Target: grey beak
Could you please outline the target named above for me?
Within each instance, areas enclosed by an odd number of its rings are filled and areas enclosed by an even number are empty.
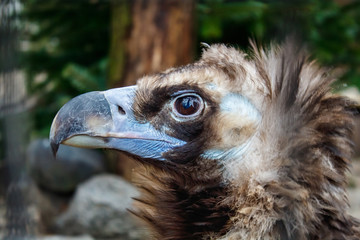
[[[186,143],[155,129],[150,123],[140,123],[135,119],[132,107],[136,91],[136,86],[119,88],[101,92],[91,92],[76,97],[63,106],[57,114],[53,121],[50,132],[50,143],[55,155],[60,144],[89,148],[106,148],[124,151],[143,158],[150,158],[160,160],[164,160],[163,153],[167,152],[176,147],[184,145]]]
[[[51,127],[50,136],[52,150],[55,155],[60,144],[74,136],[82,135],[95,136],[96,132],[99,132],[101,128],[109,131],[113,124],[110,106],[103,93],[99,92],[90,92],[76,97],[63,106],[54,119]],[[90,126],[91,121],[98,121],[98,126]]]

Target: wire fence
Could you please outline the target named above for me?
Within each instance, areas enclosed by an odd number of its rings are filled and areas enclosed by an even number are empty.
[[[18,54],[19,46],[19,29],[18,12],[20,5],[17,0],[0,0],[0,130],[0,144],[1,148],[0,155],[0,175],[1,179],[0,212],[0,238],[7,240],[18,240],[33,238],[31,219],[28,214],[27,204],[21,190],[21,184],[25,163],[25,153],[29,125],[23,123],[28,123],[28,114],[26,110],[26,86],[24,76],[19,70]]]

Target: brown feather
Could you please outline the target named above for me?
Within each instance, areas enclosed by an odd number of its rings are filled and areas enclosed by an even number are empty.
[[[272,46],[268,51],[253,45],[253,57],[232,48],[217,44],[205,50],[200,60],[194,64],[155,75],[145,77],[138,82],[138,91],[134,107],[138,121],[148,121],[158,129],[164,128],[167,134],[190,142],[168,154],[169,164],[144,164],[138,184],[143,191],[143,199],[138,201],[140,210],[136,214],[150,224],[157,239],[331,239],[360,239],[359,222],[346,214],[348,203],[345,190],[346,184],[345,174],[348,169],[352,146],[350,139],[353,127],[353,116],[359,108],[353,102],[331,93],[332,78],[314,62],[309,60],[305,53],[293,42],[289,41],[281,47]],[[180,89],[192,89],[204,98],[208,105],[202,117],[186,123],[179,123],[168,117],[169,107],[166,103],[171,98],[171,94]],[[220,106],[225,96],[230,93],[248,99],[242,104],[251,111],[260,113],[261,119],[244,115],[246,111],[223,112]],[[224,158],[214,159],[203,153],[214,148],[223,151]],[[246,145],[241,151],[233,150]]]

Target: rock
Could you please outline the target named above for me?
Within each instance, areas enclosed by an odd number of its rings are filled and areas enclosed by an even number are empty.
[[[95,239],[90,236],[86,235],[78,236],[64,236],[58,235],[55,235],[51,236],[47,236],[41,237],[37,237],[38,240],[93,240]]]
[[[43,139],[34,141],[29,145],[27,153],[27,168],[31,177],[35,180],[37,184],[49,190],[56,192],[69,192],[74,191],[77,185],[92,176],[99,173],[104,172],[105,168],[103,157],[100,153],[95,150],[77,148],[68,146],[61,145],[57,154],[57,159],[55,159],[52,153],[48,139]]]
[[[90,234],[97,238],[105,238],[122,237],[119,239],[144,239],[144,237],[139,229],[139,224],[127,209],[132,209],[133,198],[139,195],[137,189],[121,178],[117,176],[107,174],[96,176],[80,185],[78,187],[67,211],[56,220],[56,224],[57,230],[63,234],[69,235],[74,234]]]
[[[22,199],[25,208],[21,211],[28,214],[27,215],[29,219],[28,221],[31,222],[31,226],[29,226],[29,231],[31,228],[31,233],[36,235],[40,235],[44,233],[44,232],[48,233],[52,231],[54,219],[62,213],[68,204],[71,199],[71,195],[59,194],[52,192],[47,191],[38,187],[34,180],[28,176],[24,176],[15,186],[19,189],[19,196],[16,197]]]
[[[360,117],[358,116],[357,115],[354,119],[355,127],[353,131],[353,138],[355,154],[354,156],[360,156]],[[359,104],[360,104],[360,92],[358,88],[354,87],[349,87],[338,93],[341,95],[347,97]]]
[[[358,88],[356,87],[349,87],[345,89],[344,89],[338,93],[341,94],[339,95],[345,96],[349,98],[358,103],[360,103],[360,92]]]
[[[358,188],[354,189],[349,189],[348,191],[348,195],[350,206],[349,210],[348,208],[348,213],[352,216],[356,218],[360,219],[360,189]]]
[[[348,209],[348,213],[353,216],[359,219],[360,219],[360,159],[353,159],[352,163],[351,172],[348,176],[349,181],[350,185],[348,189],[348,197],[350,205],[350,208]]]

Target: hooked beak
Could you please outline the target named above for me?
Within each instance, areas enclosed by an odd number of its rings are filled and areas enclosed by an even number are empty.
[[[156,129],[149,123],[140,123],[135,119],[132,107],[136,91],[136,85],[130,87],[118,88],[100,92],[90,92],[76,97],[63,106],[57,114],[53,121],[50,132],[50,140],[52,149],[55,156],[60,144],[63,144],[77,147],[94,148],[104,148],[115,149],[133,154],[143,158],[148,158],[160,160],[165,160],[163,154],[171,150],[176,147],[183,146],[185,142],[170,136]]]

